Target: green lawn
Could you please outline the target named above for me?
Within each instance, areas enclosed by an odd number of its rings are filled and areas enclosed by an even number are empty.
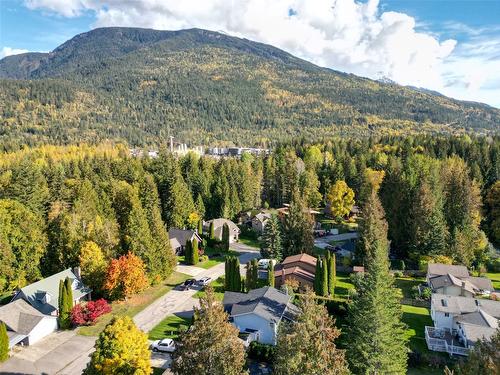
[[[431,326],[433,325],[428,308],[409,306],[411,305],[402,305],[403,311],[403,315],[402,319],[404,323],[406,323],[408,327],[406,332],[406,336],[409,340],[410,349],[417,350],[422,353],[428,351],[425,339],[425,326]]]
[[[493,273],[489,272],[491,273],[486,273],[484,276],[488,277],[492,282],[493,286],[496,290],[500,290],[500,273]]]
[[[163,369],[154,367],[152,368],[153,372],[152,375],[162,375],[165,371],[165,369]]]
[[[149,332],[148,337],[151,340],[159,340],[165,338],[171,338],[175,339],[179,336],[179,332],[181,328],[186,330],[191,324],[191,319],[181,317],[174,315],[172,315],[167,317],[156,326]]]
[[[354,289],[354,285],[351,282],[348,273],[342,273],[338,272],[336,276],[335,293],[335,299],[342,300],[346,300],[348,299],[349,291],[350,289]]]
[[[224,252],[220,250],[210,248],[206,247],[204,254],[208,256],[212,254],[220,254],[219,256],[210,258],[208,260],[199,263],[194,266],[198,267],[208,269],[216,265],[224,262],[226,256],[233,255],[237,255],[237,253],[231,250],[228,252]],[[181,263],[185,264],[185,256],[177,256],[177,260]]]
[[[224,296],[224,277],[222,276],[215,280],[210,283],[210,284],[214,290],[217,299],[221,301],[223,300]],[[195,298],[199,298],[205,295],[205,291],[203,290],[199,290],[201,291],[196,292],[193,297]]]
[[[415,286],[417,286],[425,281],[425,279],[421,278],[409,278],[404,277],[400,278],[396,278],[395,281],[395,285],[402,290],[403,296],[405,298],[412,298],[411,295],[411,288]]]
[[[111,313],[101,316],[94,326],[79,327],[78,334],[86,336],[97,336],[111,320],[115,316],[128,316],[133,317],[157,299],[162,296],[187,279],[192,276],[177,272],[174,272],[167,280],[157,285],[151,287],[139,294],[135,295],[124,301],[116,301],[112,303],[112,309]]]
[[[258,239],[254,237],[250,236],[246,236],[242,234],[239,237],[239,242],[240,242],[248,246],[250,246],[256,248],[260,248],[260,243]]]

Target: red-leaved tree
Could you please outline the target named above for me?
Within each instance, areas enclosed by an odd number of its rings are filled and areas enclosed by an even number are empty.
[[[71,320],[74,325],[94,325],[98,317],[107,313],[111,312],[111,307],[108,302],[104,299],[100,299],[95,301],[90,301],[86,303],[82,303],[75,305],[71,311]]]

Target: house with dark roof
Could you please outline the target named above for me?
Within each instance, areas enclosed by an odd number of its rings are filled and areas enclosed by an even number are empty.
[[[469,350],[480,339],[484,339],[489,340],[499,327],[500,311],[500,302],[486,299],[478,299],[461,296],[444,295],[434,293],[431,299],[431,317],[435,327],[425,327],[427,345],[430,350],[443,351],[453,354],[467,355]]]
[[[270,213],[261,212],[257,214],[251,219],[251,221],[252,229],[261,235],[264,231],[264,229],[268,221],[271,217]]]
[[[457,296],[469,297],[473,297],[478,294],[488,294],[494,291],[492,283],[488,278],[482,277],[472,277],[465,266],[458,265],[434,264],[428,264],[427,282],[434,293]]]
[[[266,287],[252,290],[248,293],[229,292],[225,292],[223,301],[224,309],[229,315],[231,323],[239,329],[240,333],[248,336],[250,341],[257,341],[261,343],[275,345],[279,325],[283,320],[288,321],[294,321],[297,315],[300,311],[297,306],[291,303],[291,296],[284,293],[273,287]]]
[[[173,250],[176,255],[183,255],[184,251],[187,241],[192,241],[196,239],[200,245],[202,240],[199,234],[194,230],[188,230],[173,228],[171,228],[168,233],[171,246]]]
[[[22,299],[18,299],[6,305],[0,307],[0,321],[6,324],[7,330],[7,334],[9,341],[9,348],[12,348],[15,344],[28,345],[33,344],[49,334],[57,330],[58,324],[56,317],[43,314]]]
[[[285,258],[282,263],[275,266],[275,285],[278,287],[284,284],[287,279],[293,279],[297,280],[302,288],[307,286],[312,287],[314,282],[317,259],[310,255],[303,253]]]
[[[67,269],[63,271],[24,287],[17,292],[13,298],[14,301],[21,299],[28,303],[42,314],[56,316],[58,315],[59,285],[60,281],[69,278],[72,284],[73,306],[83,300],[90,299],[91,290],[82,283],[79,274],[79,269],[75,269],[75,273],[72,269]]]

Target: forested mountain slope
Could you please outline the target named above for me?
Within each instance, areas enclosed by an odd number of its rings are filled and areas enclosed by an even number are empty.
[[[458,132],[472,130],[483,133],[500,130],[500,110],[482,104],[459,101],[424,91],[375,81],[318,67],[271,46],[204,30],[161,31],[131,28],[102,28],[78,35],[48,54],[32,53],[7,57],[0,61],[0,145],[6,148],[43,142],[64,143],[110,139],[123,139],[134,145],[161,143],[171,134],[183,141],[208,144],[224,141],[249,145],[271,140],[287,140],[299,136],[318,138],[334,134],[363,136],[375,133],[442,132]]]

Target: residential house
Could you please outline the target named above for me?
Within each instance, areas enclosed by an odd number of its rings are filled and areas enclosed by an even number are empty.
[[[294,279],[299,282],[299,286],[303,288],[307,286],[312,287],[314,282],[317,259],[310,255],[304,253],[286,257],[282,263],[275,266],[275,285],[278,287],[285,283],[286,279]]]
[[[252,229],[258,233],[262,234],[264,230],[265,226],[270,218],[271,218],[271,214],[261,212],[259,213],[253,217],[251,221]]]
[[[290,205],[288,204],[284,204],[283,207],[277,209],[277,214],[279,219],[282,220],[287,214],[288,216]],[[314,224],[315,222],[315,218],[317,214],[320,214],[320,212],[315,210],[311,208],[304,208],[303,212],[310,214],[313,219]]]
[[[41,313],[47,315],[58,316],[59,283],[69,278],[72,283],[73,305],[78,304],[81,300],[90,299],[91,290],[82,284],[79,273],[79,269],[75,267],[75,270],[67,269],[51,276],[24,287],[17,292],[13,298],[13,302],[20,299],[24,300]]]
[[[466,267],[458,265],[434,264],[428,264],[427,282],[434,293],[457,296],[472,297],[478,294],[488,294],[494,291],[493,285],[488,278],[478,277],[471,277]]]
[[[25,345],[32,345],[49,334],[57,330],[58,326],[57,317],[43,314],[28,303],[22,299],[18,299],[8,304],[0,307],[0,321],[6,324],[9,343],[9,349],[18,344]]]
[[[431,299],[431,317],[435,327],[426,327],[425,330],[427,344],[430,350],[443,351],[453,354],[467,355],[470,348],[480,339],[490,339],[498,327],[498,321],[500,318],[500,302],[484,299],[478,299],[461,296],[455,296],[434,293]]]
[[[236,224],[230,220],[221,218],[210,220],[205,222],[202,229],[208,233],[211,223],[213,223],[214,231],[214,235],[217,240],[222,240],[223,227],[225,223],[228,225],[230,234],[229,239],[229,243],[233,243],[238,241],[240,230]]]
[[[171,228],[168,233],[169,235],[170,243],[173,250],[176,255],[183,255],[187,241],[192,241],[196,239],[200,245],[203,240],[197,232],[198,231],[179,229],[175,228]]]
[[[292,297],[282,292],[275,288],[267,286],[262,288],[252,290],[248,293],[229,292],[225,292],[223,301],[224,309],[229,314],[231,323],[238,328],[241,334],[247,336],[249,341],[257,341],[261,343],[275,345],[279,326],[282,320],[289,321],[293,321],[300,310],[291,301]]]

